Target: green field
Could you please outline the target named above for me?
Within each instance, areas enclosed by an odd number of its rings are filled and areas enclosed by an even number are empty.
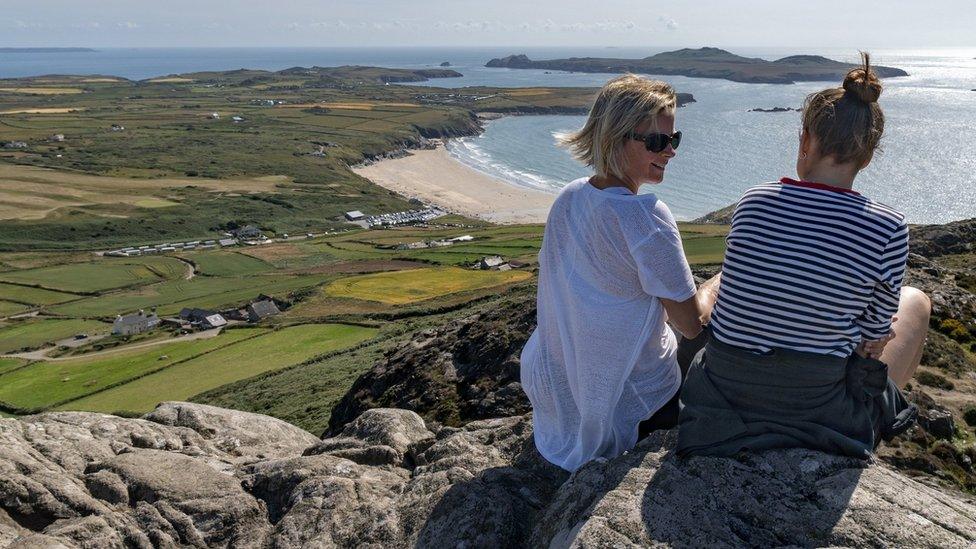
[[[30,306],[19,303],[4,301],[0,301],[0,317],[5,317],[24,312],[30,309]]]
[[[263,333],[264,329],[247,328],[226,331],[214,338],[175,342],[140,348],[124,349],[114,352],[59,361],[39,361],[13,372],[0,376],[0,400],[21,409],[40,409],[101,390],[107,387],[174,364]]]
[[[707,237],[701,237],[683,238],[682,243],[687,259],[690,264],[716,264],[721,263],[724,257],[725,247],[725,236],[709,236]]]
[[[68,316],[83,317],[106,317],[121,313],[158,307],[158,314],[165,315],[176,313],[184,307],[218,307],[237,304],[255,298],[259,293],[280,294],[306,287],[314,286],[330,278],[326,275],[310,275],[306,276],[257,276],[246,278],[196,277],[190,280],[175,280],[73,302],[51,308],[52,312]]]
[[[27,364],[27,360],[16,358],[0,358],[0,375]]]
[[[185,400],[194,395],[232,382],[299,363],[325,353],[354,345],[375,335],[377,329],[337,324],[312,324],[286,328],[221,349],[120,386],[84,398],[59,407],[59,409],[110,412],[116,411],[147,412],[153,409],[157,403],[169,400]]]
[[[138,260],[124,259],[71,264],[0,273],[0,281],[42,286],[40,287],[71,292],[95,292],[155,282],[179,276],[186,268],[175,258],[161,256],[144,258]]]
[[[450,267],[388,272],[344,278],[330,284],[325,290],[326,294],[335,297],[344,297],[393,304],[405,304],[463,291],[496,286],[503,284],[527,280],[533,274],[522,271],[476,271]]]
[[[48,343],[67,338],[82,332],[92,335],[98,333],[106,333],[111,331],[111,325],[93,320],[75,319],[27,319],[8,322],[0,326],[0,353],[11,353],[25,348],[29,349],[41,347]]]
[[[0,299],[9,301],[34,305],[49,305],[69,301],[80,297],[78,295],[18,285],[0,283]]]
[[[274,266],[254,257],[235,252],[219,251],[215,252],[195,254],[187,258],[192,260],[196,266],[198,274],[213,276],[225,276],[229,277],[250,275],[264,272],[274,269]]]

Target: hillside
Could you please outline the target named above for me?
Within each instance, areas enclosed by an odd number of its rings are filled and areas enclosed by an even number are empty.
[[[296,67],[280,71],[244,70],[169,75],[136,82],[109,76],[50,75],[36,78],[0,79],[0,239],[0,250],[92,250],[165,241],[213,238],[234,227],[252,224],[272,234],[318,232],[347,228],[343,213],[352,210],[378,214],[412,209],[408,202],[354,174],[348,167],[366,160],[430,145],[429,139],[473,135],[483,130],[478,113],[536,114],[578,112],[590,104],[594,90],[587,88],[431,88],[388,84],[459,76],[453,69],[413,70],[346,66],[342,67]]]
[[[819,56],[809,55],[790,56],[773,61],[740,56],[718,48],[705,47],[697,49],[684,49],[661,53],[640,59],[588,58],[577,58],[542,60],[532,60],[523,54],[492,59],[485,66],[495,68],[538,69],[593,73],[620,73],[627,72],[656,75],[678,75],[696,78],[715,78],[747,83],[790,84],[801,81],[840,81],[849,70],[856,66]],[[906,72],[897,68],[882,66],[873,66],[874,71],[882,78],[907,76]]]

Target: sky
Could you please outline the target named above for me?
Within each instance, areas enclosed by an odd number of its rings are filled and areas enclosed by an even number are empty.
[[[531,2],[508,0],[340,0],[0,0],[0,47],[215,47],[526,46],[736,47],[976,48],[976,0],[889,1],[883,2],[840,0],[797,1],[791,0],[640,0],[535,0]]]

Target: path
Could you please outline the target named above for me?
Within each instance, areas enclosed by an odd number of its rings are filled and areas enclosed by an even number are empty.
[[[133,344],[91,353],[62,357],[48,357],[47,354],[57,348],[57,346],[23,353],[0,355],[0,358],[19,358],[34,361],[44,361],[57,362],[81,358],[100,357],[136,349],[144,348],[176,342],[212,338],[218,336],[222,328],[215,329],[192,333],[187,335]]]

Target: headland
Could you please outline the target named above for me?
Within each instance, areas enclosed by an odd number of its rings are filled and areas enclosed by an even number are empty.
[[[592,73],[613,73],[628,72],[661,75],[678,75],[696,78],[714,78],[746,83],[790,84],[802,81],[840,81],[854,65],[814,55],[794,55],[771,61],[759,58],[744,57],[718,48],[705,47],[696,49],[687,48],[658,54],[640,59],[595,58],[587,57],[535,61],[522,54],[492,59],[485,67],[524,69],[540,69]],[[883,66],[872,66],[873,70],[882,78],[907,76],[907,72],[901,69]]]

